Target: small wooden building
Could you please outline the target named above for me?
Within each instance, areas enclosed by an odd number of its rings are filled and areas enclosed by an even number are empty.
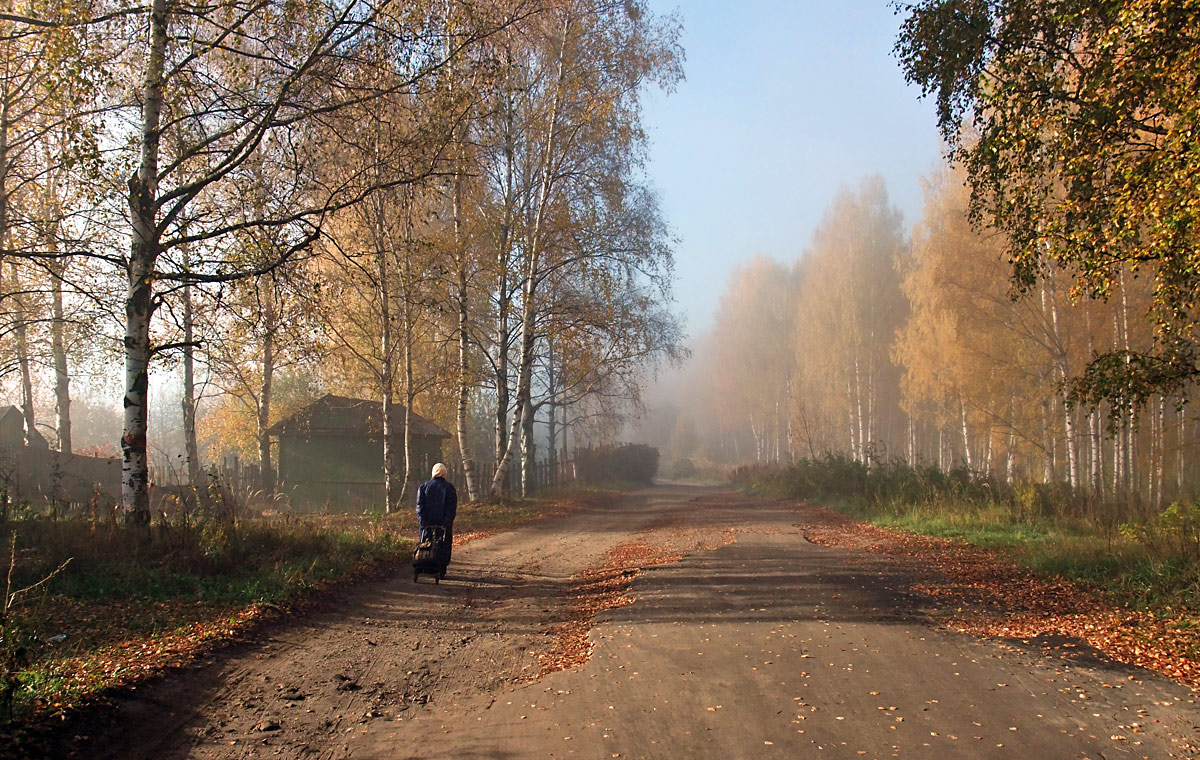
[[[343,397],[329,394],[304,409],[272,426],[267,433],[275,440],[279,491],[289,497],[294,506],[316,509],[325,508],[340,511],[382,506],[384,501],[382,438],[383,407],[381,402]],[[413,477],[419,481],[427,479],[432,465],[442,458],[442,444],[451,434],[428,419],[412,413],[410,418],[414,467]],[[397,456],[402,458],[404,407],[397,404],[392,410]]]

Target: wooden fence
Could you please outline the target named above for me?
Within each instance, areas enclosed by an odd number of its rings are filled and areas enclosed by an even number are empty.
[[[532,474],[532,490],[561,486],[574,482],[576,478],[576,469],[573,459],[553,462],[545,461],[535,463]],[[475,470],[481,492],[487,492],[496,470],[495,460],[490,459],[475,463]],[[461,460],[446,461],[449,472],[449,480],[457,486],[461,492],[466,485]],[[513,461],[508,472],[508,489],[510,493],[518,493],[521,480],[521,469],[519,461]]]
[[[90,502],[97,491],[103,494],[105,501],[118,501],[120,496],[121,464],[120,459],[86,456],[59,452],[51,449],[23,446],[19,447],[0,447],[0,489],[6,490],[10,498],[41,504],[50,504],[71,509],[82,509]]]

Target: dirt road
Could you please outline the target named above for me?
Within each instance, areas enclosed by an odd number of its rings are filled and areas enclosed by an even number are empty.
[[[1149,674],[1110,664],[1077,648],[1071,658],[1035,646],[969,637],[936,628],[936,603],[910,590],[929,571],[889,556],[820,547],[805,541],[804,526],[822,517],[814,510],[714,489],[665,485],[631,495],[616,507],[575,513],[461,546],[446,582],[414,584],[410,575],[359,587],[337,609],[123,698],[111,727],[81,742],[79,756],[134,758],[742,758],[1189,758],[1200,739],[1194,693]],[[638,543],[670,548],[681,560],[646,568],[632,582],[634,603],[601,612],[591,632],[594,656],[583,666],[539,676],[564,624],[580,606],[579,577],[615,556],[612,550]]]

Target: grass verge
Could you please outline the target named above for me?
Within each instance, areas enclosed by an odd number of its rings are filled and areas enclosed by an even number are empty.
[[[181,666],[340,583],[377,576],[408,561],[416,528],[413,514],[394,515],[316,515],[257,517],[231,521],[199,518],[153,524],[149,535],[121,524],[80,519],[54,519],[30,514],[0,525],[0,537],[13,556],[10,592],[31,587],[0,615],[0,655],[8,704],[0,703],[0,719],[22,723],[60,717],[111,688],[129,686],[169,668]],[[574,497],[566,492],[540,499],[466,504],[460,508],[455,527],[458,541],[514,527],[597,495]]]
[[[991,551],[1018,566],[1044,576],[1057,577],[1097,590],[1118,606],[1175,619],[1183,612],[1200,620],[1200,568],[1190,557],[1168,546],[1152,544],[1114,530],[1107,530],[1080,520],[1022,517],[999,505],[984,507],[951,504],[938,506],[891,504],[874,507],[835,501],[827,504],[844,514],[887,530],[959,541]]]
[[[839,456],[782,466],[741,468],[732,475],[735,483],[753,492],[826,505],[848,516],[886,530],[957,541],[987,550],[1001,560],[1044,577],[1063,579],[1100,593],[1111,605],[1190,628],[1200,628],[1200,505],[1175,503],[1156,514],[1136,505],[1092,501],[1062,485],[1013,485],[961,471],[944,472],[928,467],[913,467],[899,461],[866,465]]]

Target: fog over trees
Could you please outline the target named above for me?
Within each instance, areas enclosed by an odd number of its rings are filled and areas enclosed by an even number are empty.
[[[715,318],[716,328],[699,345],[698,380],[660,420],[667,458],[689,471],[693,466],[843,456],[862,463],[898,459],[1023,483],[1064,484],[1071,495],[1159,506],[1196,495],[1197,422],[1193,404],[1200,372],[1197,310],[1197,199],[1195,11],[1172,3],[977,2],[922,0],[896,5],[902,20],[894,52],[907,79],[934,103],[948,162],[926,180],[924,208],[909,230],[890,206],[880,181],[871,178],[836,195],[808,245],[794,262],[759,259],[733,273]]]
[[[693,365],[654,393],[661,405],[642,432],[660,447],[668,473],[718,472],[740,463],[786,462],[834,455],[868,463],[892,458],[949,469],[961,467],[1014,482],[1061,483],[1098,495],[1135,496],[1156,504],[1194,494],[1200,474],[1190,453],[1200,442],[1188,391],[1162,392],[1138,408],[1105,401],[1093,405],[1070,400],[1071,384],[1101,351],[1150,349],[1154,344],[1153,324],[1145,318],[1153,300],[1153,285],[1129,272],[1116,276],[1109,300],[1078,299],[1070,274],[1052,266],[1024,292],[1014,288],[1003,234],[974,226],[969,218],[970,190],[961,171],[943,168],[927,177],[922,217],[908,230],[876,176],[838,191],[803,253],[790,263],[760,256],[733,272],[709,333],[697,341]]]

